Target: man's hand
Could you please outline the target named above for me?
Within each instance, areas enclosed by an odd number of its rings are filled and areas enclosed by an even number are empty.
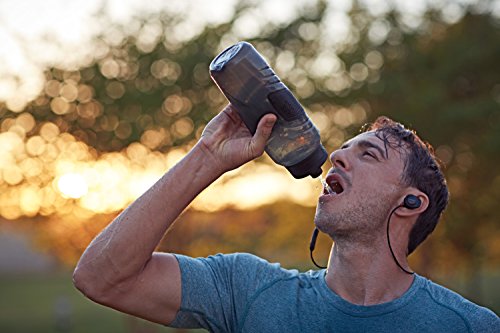
[[[262,117],[253,136],[243,122],[234,107],[229,104],[215,117],[208,123],[202,134],[200,143],[211,156],[219,169],[221,173],[234,169],[251,160],[263,154],[266,143],[271,133],[277,118],[274,114],[268,114]]]

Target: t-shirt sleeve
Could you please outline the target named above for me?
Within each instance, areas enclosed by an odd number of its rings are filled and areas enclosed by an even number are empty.
[[[203,258],[193,258],[181,255],[175,255],[179,263],[181,272],[182,294],[181,305],[176,317],[169,326],[183,328],[203,328],[213,332],[233,332],[238,331],[241,319],[245,316],[246,310],[256,294],[262,289],[290,273],[280,268],[279,264],[271,264],[264,260],[251,254],[236,253],[227,255],[220,254]]]
[[[470,331],[476,333],[500,333],[500,320],[498,316],[494,312],[487,308],[478,306],[472,303],[468,308],[468,323],[470,327]]]
[[[473,333],[500,333],[500,319],[494,312],[487,308],[478,305],[469,300],[457,293],[446,288],[446,287],[436,284],[429,280],[427,280],[427,290],[434,301],[452,311],[462,319],[467,328],[467,331]]]

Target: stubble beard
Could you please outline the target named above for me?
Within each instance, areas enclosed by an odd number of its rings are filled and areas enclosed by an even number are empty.
[[[328,235],[338,244],[342,243],[347,244],[368,246],[374,242],[377,238],[385,237],[384,233],[387,214],[391,208],[390,200],[374,200],[374,198],[365,198],[355,202],[351,201],[334,208],[328,208],[326,204],[319,203],[316,211],[315,220],[316,227],[322,232]]]

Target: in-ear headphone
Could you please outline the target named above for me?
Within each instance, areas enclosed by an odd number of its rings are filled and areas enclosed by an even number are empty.
[[[419,208],[421,204],[421,200],[416,196],[412,194],[409,194],[404,198],[403,205],[406,208],[411,209],[415,209]]]

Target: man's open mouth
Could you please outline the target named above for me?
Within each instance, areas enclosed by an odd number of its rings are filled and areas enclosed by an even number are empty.
[[[330,182],[327,178],[327,181],[323,181],[323,194],[337,195],[343,192],[343,190],[344,190],[342,186],[338,181],[334,180],[330,180]]]

